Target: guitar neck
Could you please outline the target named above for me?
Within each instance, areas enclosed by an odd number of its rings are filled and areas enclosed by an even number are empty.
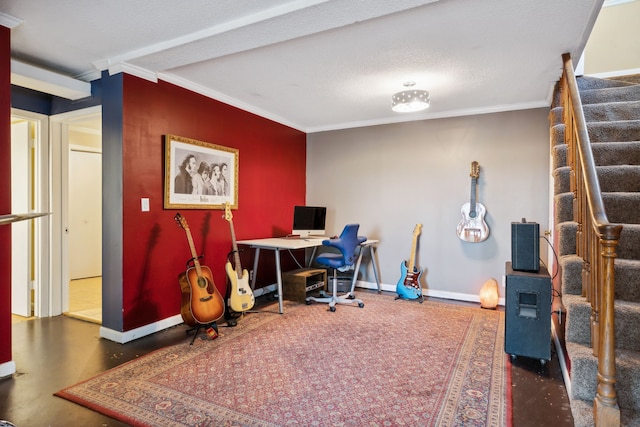
[[[470,204],[470,217],[475,217],[476,213],[476,196],[477,178],[473,177],[471,179],[471,183]]]
[[[408,267],[408,271],[413,272],[415,264],[415,257],[416,253],[417,241],[418,236],[414,235],[412,243],[412,246],[410,258]]]
[[[202,273],[201,268],[193,240],[190,230],[189,228],[185,229],[192,257],[196,271],[198,277],[202,277]]]
[[[242,274],[243,276],[240,260],[236,239],[234,227],[232,219],[229,219],[231,237],[232,239],[232,247],[234,255],[234,259],[235,269],[238,279],[242,279]]]

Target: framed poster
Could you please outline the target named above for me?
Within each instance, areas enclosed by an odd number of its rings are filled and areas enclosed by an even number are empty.
[[[167,134],[165,138],[164,209],[225,209],[225,205],[228,201],[233,209],[237,209],[238,191],[238,164],[239,150],[173,135]]]

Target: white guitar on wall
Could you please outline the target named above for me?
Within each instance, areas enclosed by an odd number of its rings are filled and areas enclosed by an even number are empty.
[[[471,191],[470,202],[465,203],[461,209],[462,218],[457,227],[457,234],[460,239],[464,241],[474,243],[481,242],[487,239],[489,235],[489,229],[484,219],[486,212],[486,208],[480,203],[476,202],[476,191],[477,181],[479,177],[479,165],[477,161],[473,161],[471,165]]]

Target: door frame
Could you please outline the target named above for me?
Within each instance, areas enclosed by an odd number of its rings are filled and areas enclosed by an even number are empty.
[[[33,140],[36,155],[34,169],[34,189],[35,211],[40,212],[52,212],[50,184],[50,155],[49,132],[49,117],[45,115],[18,109],[11,108],[11,117],[34,122],[37,129]],[[35,273],[33,288],[35,294],[34,307],[34,316],[39,317],[47,317],[52,315],[50,302],[51,290],[51,215],[46,215],[34,220],[34,239]]]
[[[51,316],[59,315],[69,310],[69,257],[68,230],[69,225],[68,196],[69,140],[68,142],[69,126],[74,122],[88,117],[102,114],[102,106],[96,106],[50,116],[50,129],[52,176],[52,234],[52,248],[51,265]]]

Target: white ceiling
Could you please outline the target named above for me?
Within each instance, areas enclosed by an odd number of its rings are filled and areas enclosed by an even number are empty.
[[[567,51],[577,58],[582,51],[604,0],[215,0],[97,0],[0,0],[0,24],[11,27],[12,59],[85,82],[99,78],[101,71],[130,73],[153,81],[164,80],[306,132],[310,132],[417,120],[549,106],[553,86],[561,74],[561,54]],[[430,92],[431,107],[423,113],[393,113],[390,108],[390,95],[404,89],[403,83],[410,80]]]

